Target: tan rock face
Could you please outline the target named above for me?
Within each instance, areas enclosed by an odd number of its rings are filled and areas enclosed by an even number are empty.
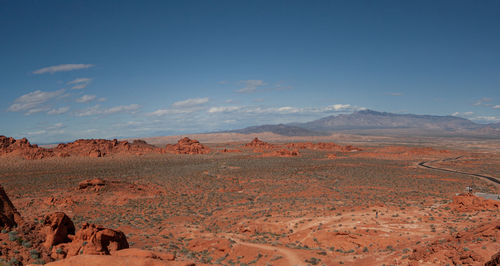
[[[63,243],[71,242],[71,239],[67,236],[75,234],[75,228],[73,223],[69,217],[65,213],[61,212],[57,212],[48,215],[45,217],[42,230],[42,234],[45,234],[46,238],[44,245],[47,248]]]
[[[10,200],[4,190],[2,186],[0,184],[0,228],[4,228],[6,227],[10,228],[18,225],[22,223],[23,222],[21,217],[19,213]]]
[[[173,145],[169,144],[165,146],[165,151],[169,153],[182,154],[206,154],[210,153],[210,149],[207,147],[201,144],[199,141],[190,139],[187,137],[184,138],[179,140],[177,144]]]

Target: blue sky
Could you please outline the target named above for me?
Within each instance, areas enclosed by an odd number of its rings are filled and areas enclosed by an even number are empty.
[[[462,116],[481,123],[500,121],[500,1],[9,1],[0,0],[0,135],[27,137],[36,144],[85,138],[193,133],[238,128],[257,124],[304,121],[366,108],[387,112]]]

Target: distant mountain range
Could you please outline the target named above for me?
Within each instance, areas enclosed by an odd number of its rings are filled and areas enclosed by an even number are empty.
[[[310,130],[303,127],[291,125],[279,124],[277,125],[269,125],[253,126],[235,130],[230,131],[230,132],[246,134],[256,133],[269,132],[285,136],[313,136],[330,135],[326,132],[322,132]]]
[[[420,134],[418,135],[433,134],[448,134],[500,136],[500,123],[484,124],[477,124],[467,119],[453,116],[418,115],[412,114],[400,114],[381,112],[370,110],[363,110],[348,114],[333,115],[316,120],[304,123],[294,123],[286,124],[254,126],[230,131],[228,132],[245,133],[243,134],[253,133],[270,132],[281,135],[288,136],[314,136],[327,135],[337,131],[364,132],[375,131],[381,133],[402,132]]]

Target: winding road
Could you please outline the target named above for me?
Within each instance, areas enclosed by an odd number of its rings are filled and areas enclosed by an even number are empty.
[[[438,170],[448,172],[456,173],[474,176],[488,180],[498,185],[500,185],[500,180],[494,177],[479,174],[464,172],[459,171],[451,169],[441,168],[436,167],[427,165],[429,163],[441,162],[446,161],[451,161],[460,159],[464,155],[456,157],[455,157],[437,160],[427,161],[425,161],[418,163],[418,166],[430,169]]]

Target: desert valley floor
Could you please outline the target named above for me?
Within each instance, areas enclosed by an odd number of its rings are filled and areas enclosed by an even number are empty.
[[[35,224],[42,224],[47,214],[64,211],[78,229],[87,223],[101,225],[124,233],[130,247],[141,257],[141,250],[151,251],[146,257],[164,265],[208,264],[241,265],[430,265],[462,264],[483,265],[495,255],[498,263],[500,247],[500,201],[488,200],[469,194],[456,195],[469,186],[474,192],[500,194],[499,184],[475,176],[420,167],[418,163],[427,162],[428,166],[484,175],[498,178],[500,173],[500,155],[497,148],[462,148],[458,145],[437,144],[424,146],[366,143],[339,146],[298,143],[247,144],[251,139],[245,142],[204,144],[211,150],[209,154],[181,154],[169,153],[117,154],[95,158],[86,156],[57,157],[29,160],[16,157],[0,157],[0,179],[4,190],[25,221]],[[0,256],[4,262],[13,261],[24,264],[48,262],[66,257],[64,247],[45,247],[34,239],[29,245],[22,241],[12,242],[13,230],[22,235],[21,229],[9,228],[0,232]]]

